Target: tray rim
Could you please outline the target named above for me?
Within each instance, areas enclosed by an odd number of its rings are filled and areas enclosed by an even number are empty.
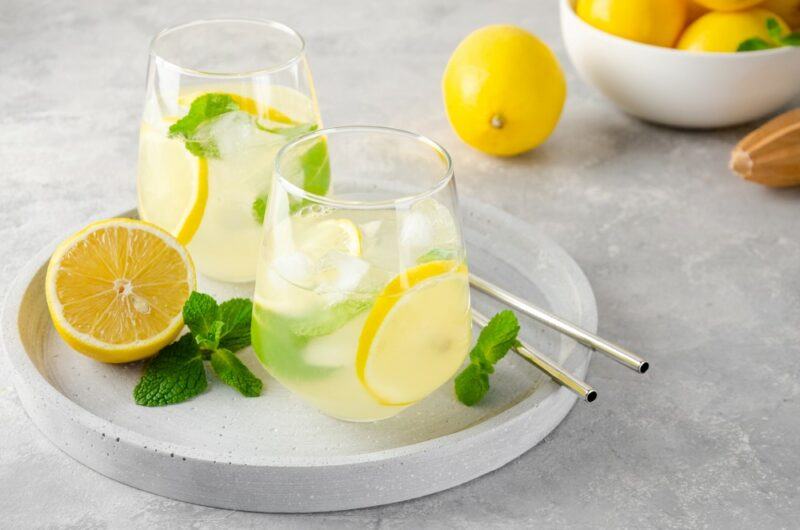
[[[448,487],[454,486],[498,468],[534,446],[563,420],[576,401],[576,397],[566,389],[547,382],[530,395],[496,415],[450,434],[399,447],[350,455],[315,457],[306,456],[266,458],[255,464],[228,459],[217,461],[212,454],[192,447],[154,439],[96,416],[59,392],[39,371],[25,349],[19,327],[19,313],[34,279],[39,275],[60,238],[57,238],[33,256],[19,272],[7,292],[3,305],[1,334],[7,358],[12,369],[12,378],[24,408],[39,430],[62,451],[93,469],[114,479],[138,487],[142,485],[92,464],[90,457],[78,454],[80,450],[66,447],[36,415],[39,406],[33,402],[38,398],[47,400],[52,408],[61,408],[66,416],[62,421],[79,423],[100,436],[126,444],[132,449],[145,450],[167,455],[171,454],[193,461],[259,468],[291,470],[311,470],[319,468],[346,468],[400,461],[427,454],[431,458],[446,450],[457,453],[480,444],[479,438],[499,428],[526,421],[539,410],[546,408],[558,411],[543,436],[490,466],[463,480],[459,479]],[[563,262],[576,282],[577,298],[586,302],[581,314],[583,326],[595,332],[597,311],[595,297],[588,280],[578,265],[562,247],[536,230],[537,240],[544,241],[552,250],[566,258]],[[503,224],[521,223],[523,228],[531,228],[530,224],[497,208],[474,201],[463,201],[462,215],[473,210],[487,218],[498,217]],[[208,503],[146,487],[141,489],[191,502]],[[586,349],[586,359],[576,370],[578,376],[585,377],[592,355]],[[529,402],[545,391],[550,393],[536,406],[531,406]],[[446,489],[437,487],[430,491],[394,499],[402,500]],[[372,506],[377,503],[370,502],[360,505],[356,503],[348,507]],[[518,236],[529,238],[525,230],[519,230]],[[129,210],[121,215],[135,215],[135,210]],[[570,356],[580,346],[576,345],[569,352]]]

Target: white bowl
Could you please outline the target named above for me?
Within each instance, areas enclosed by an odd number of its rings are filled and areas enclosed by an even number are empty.
[[[743,53],[723,53],[689,52],[644,44],[614,36],[592,27],[577,16],[574,9],[576,0],[560,0],[562,35],[571,60],[582,79],[599,90],[626,112],[646,120],[672,126],[692,128],[707,128],[728,126],[750,121],[771,113],[785,105],[800,93],[800,48],[785,48]]]

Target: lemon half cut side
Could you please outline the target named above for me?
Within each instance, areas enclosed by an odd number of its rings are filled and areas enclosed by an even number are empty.
[[[54,326],[63,339],[77,351],[102,362],[117,363],[134,361],[153,355],[173,340],[183,327],[182,306],[196,285],[194,266],[186,249],[172,236],[157,226],[138,220],[116,218],[93,223],[60,244],[50,258],[45,281],[46,300]]]

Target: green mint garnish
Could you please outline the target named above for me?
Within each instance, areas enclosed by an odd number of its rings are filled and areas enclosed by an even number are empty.
[[[520,326],[514,313],[509,310],[505,310],[496,314],[482,330],[476,343],[470,353],[470,363],[455,379],[455,392],[458,399],[467,406],[473,406],[483,399],[489,389],[489,375],[494,372],[494,365],[505,356],[508,350],[519,344],[517,337]]]
[[[213,139],[207,139],[203,141],[199,141],[196,135],[200,128],[211,120],[223,114],[234,111],[239,110],[239,106],[230,95],[219,93],[208,93],[193,99],[188,114],[174,124],[169,129],[169,137],[183,138],[186,147],[194,156],[209,158],[219,158],[219,150]]]
[[[133,394],[136,404],[147,406],[162,406],[181,402],[189,399],[203,392],[207,386],[207,382],[202,353],[191,335],[187,334],[177,341],[162,349],[158,356],[152,359],[148,364],[144,374],[134,390]]]
[[[219,304],[209,295],[193,291],[183,307],[184,322],[190,331],[175,342],[161,350],[147,365],[142,378],[134,390],[134,398],[137,404],[147,406],[161,406],[185,401],[201,393],[207,385],[204,361],[210,361],[215,374],[225,383],[231,386],[247,397],[260,396],[263,383],[233,354],[251,344],[252,303],[249,299],[235,298]]]
[[[209,351],[221,348],[237,351],[250,345],[250,328],[252,309],[252,303],[249,299],[237,298],[229,300],[220,305],[209,295],[194,291],[184,305],[183,312],[184,322],[201,348]]]
[[[262,381],[255,376],[239,359],[236,355],[229,350],[225,349],[216,349],[211,356],[211,365],[218,378],[230,386],[236,389],[242,394],[247,397],[257,397],[261,394],[262,388]]]
[[[302,318],[286,318],[286,327],[294,334],[300,337],[311,338],[327,335],[339,329],[356,316],[371,307],[374,303],[374,298],[361,297],[347,299],[334,304],[316,314]]]
[[[323,138],[316,142],[300,157],[300,161],[304,176],[303,189],[308,192],[318,195],[325,195],[329,189],[330,179],[330,164],[328,153],[327,144]]]
[[[778,41],[782,38],[782,31],[780,25],[776,19],[772,18],[768,18],[765,24],[769,35],[773,40]]]
[[[800,46],[800,32],[794,32],[784,35],[780,24],[776,18],[768,18],[765,23],[768,34],[773,42],[769,42],[763,38],[755,37],[747,39],[741,43],[737,48],[737,52],[756,51],[770,49],[782,46]]]
[[[765,40],[759,37],[755,37],[746,40],[740,43],[737,49],[737,52],[741,52],[754,51],[764,50],[773,48],[773,46]]]
[[[453,260],[456,256],[456,252],[451,249],[438,248],[434,248],[423,254],[417,258],[417,263],[421,264],[433,261],[448,260]]]
[[[264,194],[253,201],[252,206],[252,211],[253,217],[259,225],[263,225],[266,211],[267,204],[268,194]]]

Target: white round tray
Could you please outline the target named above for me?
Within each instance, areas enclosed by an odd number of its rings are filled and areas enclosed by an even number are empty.
[[[459,485],[502,466],[537,444],[562,421],[577,399],[511,353],[499,365],[488,396],[479,406],[468,408],[455,401],[451,381],[421,403],[388,420],[372,423],[347,423],[326,417],[294,396],[267,375],[249,351],[241,357],[266,383],[261,398],[245,398],[212,378],[207,392],[185,403],[161,408],[135,406],[131,394],[141,372],[141,364],[105,365],[71,351],[53,330],[44,299],[44,272],[55,243],[42,250],[17,276],[3,308],[2,327],[4,343],[22,404],[41,432],[68,455],[104,475],[134,487],[175,499],[220,508],[270,512],[307,512],[340,510],[379,505],[419,497]],[[597,328],[596,302],[588,281],[566,252],[527,224],[496,209],[467,201],[462,208],[471,270],[593,332]],[[590,350],[530,321],[523,321],[524,337],[578,376],[585,377],[590,359]],[[232,295],[229,288],[200,279],[200,288],[223,297]],[[473,304],[487,313],[500,306],[475,293]],[[237,293],[248,295],[252,287],[244,284]]]

